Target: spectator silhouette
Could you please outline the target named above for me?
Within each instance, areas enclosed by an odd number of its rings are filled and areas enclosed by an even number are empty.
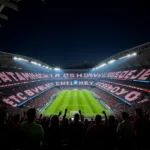
[[[44,136],[44,132],[42,126],[40,125],[35,123],[36,115],[36,109],[32,108],[27,111],[27,119],[28,119],[27,121],[22,123],[20,127],[21,128],[22,140],[22,149],[39,149],[41,147],[41,143]]]
[[[117,136],[116,132],[117,126],[116,121],[114,116],[109,116],[109,121],[108,130],[108,134],[107,132],[108,136],[107,134],[108,138],[108,143],[112,143],[112,148],[114,149],[116,146]]]
[[[86,147],[94,148],[95,146],[95,148],[99,147],[99,144],[102,143],[104,143],[101,146],[102,150],[105,146],[106,148],[106,139],[107,123],[106,123],[107,121],[107,117],[105,113],[106,112],[102,112],[105,114],[105,121],[106,121],[104,124],[102,121],[102,117],[100,115],[96,115],[95,120],[95,125],[90,126],[87,131],[86,136]]]
[[[81,111],[79,111],[79,115],[77,112],[74,116],[74,121],[70,123],[70,144],[71,148],[81,148],[83,146],[83,142],[84,128],[83,120],[82,119],[83,119],[81,113]],[[81,123],[79,120],[81,118]]]
[[[60,148],[61,148],[61,134],[60,130],[59,119],[57,115],[55,115],[51,117],[51,118],[48,134],[48,142],[49,148],[57,148],[55,149]]]
[[[20,114],[19,116],[18,114],[14,116],[13,119],[11,130],[12,139],[11,137],[12,141],[11,139],[12,145],[12,147],[15,149],[19,149],[20,147],[21,142],[20,135],[21,137],[20,130]],[[15,135],[15,138],[12,137]]]
[[[67,117],[66,119],[66,115],[68,110],[66,108],[63,116],[63,119],[61,123],[61,132],[63,140],[63,147],[67,147],[68,146],[69,138],[69,121]]]
[[[0,110],[0,131],[1,143],[1,147],[7,149],[8,149],[10,145],[8,143],[12,142],[11,141],[9,130],[8,126],[9,125],[5,124],[6,112],[2,110],[1,112]]]
[[[133,122],[134,126],[134,130],[136,137],[137,143],[140,144],[139,147],[150,147],[149,144],[149,140],[148,140],[150,136],[150,122],[148,118],[143,116],[143,113],[141,109],[137,108],[135,111],[136,113],[136,117]]]
[[[122,122],[119,123],[117,128],[117,132],[119,136],[119,149],[126,149],[130,144],[130,148],[134,147],[133,146],[133,140],[134,134],[132,121],[131,123],[129,119],[128,113],[124,112],[122,112],[122,120],[123,118]]]
[[[89,124],[89,123],[87,119],[85,119],[84,124],[84,132],[85,134],[88,128]]]

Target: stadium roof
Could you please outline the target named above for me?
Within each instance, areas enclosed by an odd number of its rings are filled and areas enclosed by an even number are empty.
[[[143,44],[126,50],[116,54],[117,55],[114,55],[102,61],[92,69],[95,70],[102,70],[109,69],[110,71],[110,67],[109,67],[110,65],[112,69],[123,69],[130,68],[134,66],[135,67],[147,66],[150,65],[150,42]],[[112,66],[113,64],[113,68]]]
[[[127,50],[126,50],[108,58],[103,61],[93,68],[93,70],[98,71],[105,71],[125,69],[130,68],[128,69],[135,67],[150,66],[150,42],[147,43]],[[30,64],[34,64],[36,66],[41,66],[51,71],[52,67],[45,63],[35,59],[28,57],[16,54],[13,54],[0,51],[0,68],[20,68],[25,66],[21,65],[20,67],[20,64],[13,61],[12,60],[28,61]],[[84,63],[84,65],[67,68],[63,69],[66,70],[70,69],[81,70],[85,70],[93,67],[90,65],[86,66]],[[32,66],[34,65],[29,65]],[[55,68],[54,69],[55,71]]]
[[[47,64],[38,60],[28,57],[16,54],[13,54],[0,51],[0,68],[13,68],[11,69],[16,68],[14,69],[19,68],[21,68],[23,65],[24,64],[20,62],[29,62],[30,64],[34,64],[34,66],[40,66],[45,68],[51,70],[51,66],[50,66]],[[15,61],[19,61],[18,63]]]

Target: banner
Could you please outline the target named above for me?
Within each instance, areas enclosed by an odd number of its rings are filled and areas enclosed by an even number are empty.
[[[2,90],[1,93],[1,98],[3,102],[12,106],[13,107],[17,107],[19,103],[24,102],[22,101],[26,101],[30,98],[34,98],[37,94],[38,97],[38,95],[43,93],[43,92],[48,90],[52,88],[55,85],[52,83],[48,83],[44,84],[40,84],[36,86],[32,86],[28,85],[27,87],[21,87],[23,88],[16,87],[14,92],[14,88]],[[30,88],[27,88],[28,87]]]
[[[82,79],[94,79],[92,80],[99,79],[107,78],[109,79],[128,80],[130,80],[135,81],[133,80],[145,81],[150,80],[150,69],[145,69],[139,70],[135,69],[133,70],[126,70],[122,71],[110,72],[101,73],[95,72],[96,73],[91,72],[83,73],[84,72],[76,73],[71,73],[63,72],[59,73],[55,72],[54,71],[48,74],[44,73],[40,73],[24,72],[0,72],[0,87],[10,86],[16,83],[21,83],[34,81],[43,80],[51,80],[51,81],[55,80],[77,79],[77,80]]]
[[[118,96],[116,97],[120,97],[122,98],[126,101],[131,102],[135,102],[133,101],[139,100],[142,95],[142,91],[141,91],[134,89],[125,87],[118,85],[111,84],[109,83],[97,82],[96,85],[98,87],[105,90],[106,91],[112,94]]]

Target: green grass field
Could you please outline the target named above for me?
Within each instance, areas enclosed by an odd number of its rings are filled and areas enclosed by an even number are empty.
[[[41,113],[42,114],[46,116],[51,115],[58,114],[61,109],[62,113],[64,113],[65,108],[68,108],[67,117],[72,117],[76,111],[81,110],[82,114],[86,117],[95,117],[96,114],[99,114],[103,116],[102,111],[105,111],[107,115],[110,115],[111,113],[108,108],[107,110],[93,95],[92,92],[91,92],[87,90],[63,90],[65,91],[61,91],[53,102],[44,109]]]

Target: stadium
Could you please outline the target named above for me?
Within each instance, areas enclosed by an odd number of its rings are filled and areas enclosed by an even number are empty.
[[[84,116],[87,118],[95,117],[97,113],[102,115],[104,110],[108,116],[111,115],[117,116],[120,112],[125,111],[133,114],[136,107],[144,108],[145,112],[149,110],[149,95],[150,89],[149,85],[150,71],[149,67],[150,63],[149,59],[150,47],[150,42],[142,45],[132,48],[117,54],[101,62],[93,68],[85,69],[66,69],[54,68],[38,60],[24,56],[2,52],[0,52],[0,90],[1,106],[6,108],[12,113],[17,113],[35,107],[39,113],[45,116],[56,115],[60,112],[64,113],[65,109],[68,108],[67,117],[69,118],[73,118],[74,114],[81,110]]]
[[[115,50],[115,44],[120,47],[126,46],[134,43],[143,43],[149,40],[148,30],[150,25],[148,21],[144,23],[143,18],[147,20],[148,12],[145,8],[142,9],[143,1],[138,10],[143,10],[138,17],[135,9],[131,7],[134,14],[130,13],[130,9],[126,9],[123,3],[123,7],[118,8],[124,11],[118,11],[117,5],[111,8],[102,6],[102,2],[100,2],[101,9],[98,4],[90,2],[90,8],[85,2],[75,3],[71,1],[63,1],[59,2],[42,0],[0,0],[0,30],[3,35],[3,39],[0,33],[0,44],[6,50],[0,50],[0,123],[1,149],[14,150],[29,150],[68,149],[100,149],[125,150],[129,149],[136,150],[150,150],[149,140],[150,130],[150,42],[119,52]],[[87,61],[82,65],[65,68],[59,66],[54,67],[53,61],[63,66],[74,63],[79,64],[84,58],[89,61],[99,63],[96,65],[87,64]],[[108,53],[109,49],[116,54],[100,62]],[[125,20],[120,14],[127,15]],[[138,25],[141,27],[135,32],[135,29]],[[20,10],[20,15],[14,14]],[[87,6],[83,9],[82,4]],[[141,35],[138,30],[142,29]],[[118,18],[120,18],[121,25],[119,23]],[[135,2],[134,7],[139,3]],[[140,23],[144,24],[143,29]],[[5,23],[10,20],[10,24]],[[137,23],[134,18],[138,18]],[[2,30],[6,24],[6,29]],[[148,40],[143,39],[148,36]],[[143,11],[146,15],[142,16]],[[136,23],[132,24],[133,19]],[[127,31],[129,36],[125,35]],[[48,47],[48,53],[45,52]],[[104,53],[99,50],[106,51]],[[56,52],[54,57],[53,52]],[[138,35],[140,39],[138,42]],[[4,52],[7,51],[12,53]]]

